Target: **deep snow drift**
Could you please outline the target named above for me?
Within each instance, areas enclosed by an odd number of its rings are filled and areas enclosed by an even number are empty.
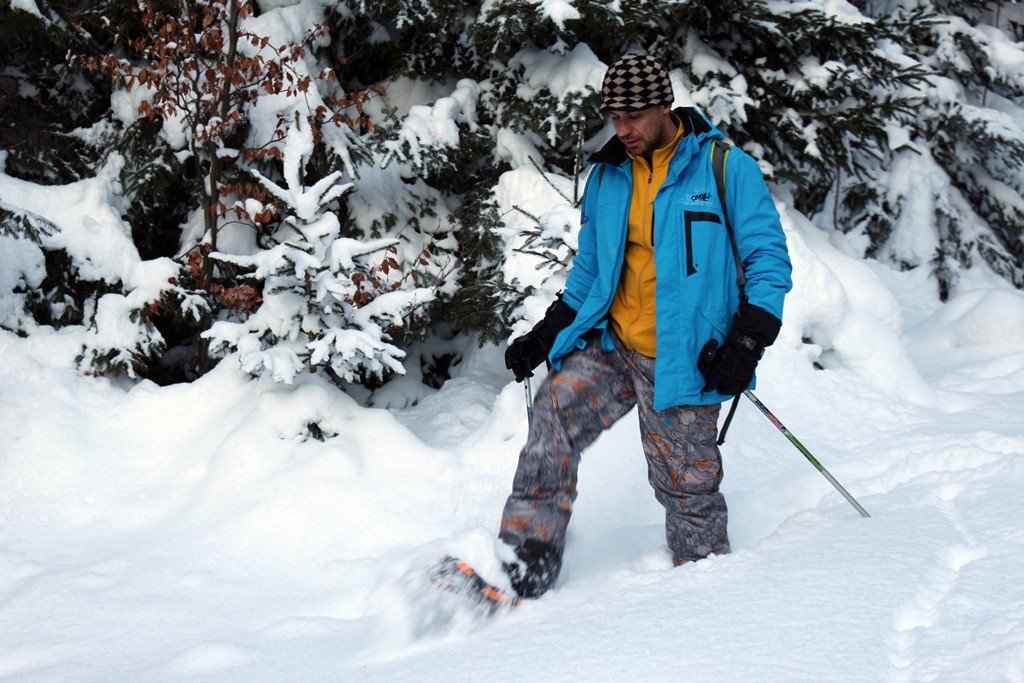
[[[0,676],[26,680],[195,679],[433,679],[455,675],[477,679],[572,678],[895,680],[952,679],[1024,681],[1024,419],[1024,296],[979,273],[954,300],[942,305],[921,270],[900,273],[855,257],[842,236],[821,231],[781,204],[794,262],[796,288],[788,300],[782,336],[765,358],[757,395],[874,516],[863,520],[748,402],[741,405],[724,450],[733,553],[672,570],[659,508],[649,488],[633,414],[620,422],[585,454],[562,578],[550,594],[488,624],[457,623],[447,632],[414,640],[396,577],[445,551],[463,554],[497,581],[493,537],[526,430],[523,387],[507,381],[499,349],[469,346],[454,379],[412,408],[395,411],[363,408],[317,377],[303,377],[293,386],[247,381],[230,359],[197,383],[163,388],[82,377],[71,370],[81,333],[39,331],[27,340],[0,332]],[[333,437],[321,442],[309,437],[312,423]]]

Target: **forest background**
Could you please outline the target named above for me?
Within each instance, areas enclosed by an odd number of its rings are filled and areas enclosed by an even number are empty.
[[[587,159],[612,133],[599,111],[599,88],[606,65],[628,51],[653,53],[670,67],[678,105],[696,105],[738,145],[757,158],[777,198],[827,232],[843,233],[844,250],[902,271],[922,269],[943,301],[983,280],[1024,288],[1024,30],[1020,4],[1011,2],[898,0],[609,2],[585,0],[382,0],[62,2],[11,0],[0,6],[0,327],[24,336],[50,326],[76,338],[80,372],[172,383],[196,379],[233,351],[246,373],[289,383],[301,372],[322,372],[363,404],[394,407],[412,404],[443,383],[469,343],[499,343],[532,324],[560,287],[573,254]],[[809,328],[803,337],[826,367],[831,340]],[[544,208],[531,200],[538,190],[552,195]]]

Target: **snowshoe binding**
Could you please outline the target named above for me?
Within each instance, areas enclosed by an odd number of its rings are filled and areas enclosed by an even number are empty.
[[[519,605],[521,601],[518,596],[487,582],[466,562],[449,555],[444,555],[430,573],[430,581],[435,587],[466,599],[488,616],[511,609]]]

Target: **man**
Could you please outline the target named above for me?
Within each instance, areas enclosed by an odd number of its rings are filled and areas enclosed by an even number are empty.
[[[576,487],[580,454],[603,431],[637,405],[650,482],[666,512],[666,537],[676,565],[729,551],[726,504],[719,488],[723,470],[716,442],[720,403],[751,385],[758,360],[779,332],[784,294],[791,288],[791,267],[778,214],[755,160],[736,148],[728,154],[724,211],[717,193],[710,146],[724,136],[694,108],[671,109],[673,94],[667,70],[651,56],[627,54],[609,67],[602,86],[603,110],[609,113],[616,135],[595,155],[583,201],[578,250],[564,290],[533,329],[509,344],[505,363],[520,382],[545,360],[553,369],[537,392],[533,422],[501,520],[500,539],[514,547],[519,560],[504,567],[520,597],[537,597],[557,580]],[[737,255],[745,271],[745,287],[737,281]],[[738,254],[734,256],[725,217],[734,231]],[[706,344],[711,362],[697,363]]]

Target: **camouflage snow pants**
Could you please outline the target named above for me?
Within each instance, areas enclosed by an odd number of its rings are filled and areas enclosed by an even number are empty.
[[[522,449],[511,493],[504,508],[499,537],[516,548],[530,539],[551,545],[560,559],[573,504],[577,494],[577,473],[581,452],[617,420],[638,404],[642,444],[648,466],[648,477],[657,499],[666,510],[666,538],[676,564],[729,552],[726,503],[718,488],[722,478],[722,461],[716,442],[720,404],[701,406],[677,406],[661,411],[652,410],[654,360],[625,348],[617,338],[614,351],[604,352],[597,334],[593,332],[586,347],[565,357],[560,371],[550,373],[536,394],[533,421],[526,446]]]

